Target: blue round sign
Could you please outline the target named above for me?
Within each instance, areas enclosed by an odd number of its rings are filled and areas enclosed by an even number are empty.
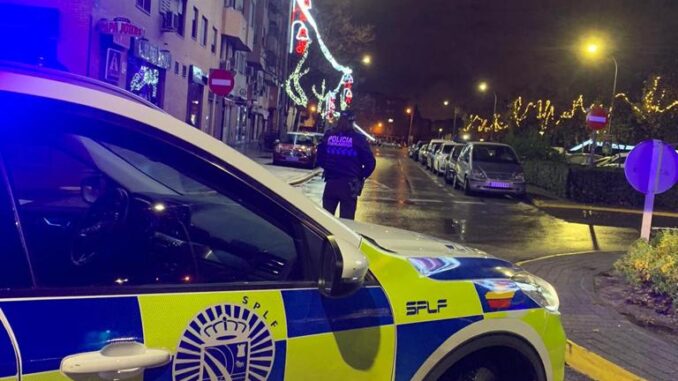
[[[626,178],[633,188],[642,193],[646,194],[651,193],[658,194],[666,192],[674,186],[678,181],[678,154],[672,146],[657,140],[646,140],[638,145],[632,150],[627,159],[625,165],[625,170]],[[657,162],[658,167],[657,172],[652,172],[653,160],[661,158]]]

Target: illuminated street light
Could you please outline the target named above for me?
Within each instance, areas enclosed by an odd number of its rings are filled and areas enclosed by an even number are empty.
[[[315,113],[317,110],[317,106],[313,104],[311,106],[310,104],[309,110],[311,113]]]
[[[493,117],[493,127],[491,133],[491,138],[494,133],[494,132],[497,128],[498,121],[497,108],[498,99],[497,95],[495,91],[492,91],[492,92],[494,96]],[[487,82],[483,81],[478,84],[478,90],[483,93],[484,93],[488,92],[489,88],[489,86]]]
[[[372,59],[371,55],[367,54],[366,53],[363,57],[361,63],[362,61],[363,65],[368,66],[372,64]]]
[[[466,133],[464,134],[463,134],[462,138],[465,142],[466,141],[470,140],[471,137],[470,134]]]
[[[412,130],[413,128],[413,120],[414,116],[413,109],[409,107],[404,111],[410,116],[410,120],[408,134],[408,144],[412,144],[413,142]]]
[[[596,62],[603,58],[608,58],[614,63],[614,76],[612,92],[612,96],[609,108],[608,125],[609,133],[612,134],[612,117],[617,89],[617,82],[619,67],[617,60],[610,52],[610,42],[602,38],[595,36],[590,36],[582,39],[581,49],[584,57],[594,62]],[[593,166],[594,158],[594,151],[592,148],[589,160],[589,165]],[[597,134],[593,133],[593,143],[592,147],[595,147]]]
[[[394,119],[393,118],[389,118],[388,121],[388,123],[392,123],[390,124],[394,123]]]
[[[450,102],[447,100],[446,99],[443,103],[444,106],[449,106]]]
[[[379,128],[383,127],[383,123],[381,122],[379,122],[378,125]]]

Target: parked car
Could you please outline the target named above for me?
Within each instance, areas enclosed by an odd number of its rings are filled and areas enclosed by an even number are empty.
[[[445,172],[447,164],[447,159],[449,155],[453,148],[460,144],[453,142],[445,142],[438,151],[435,155],[433,159],[433,166],[432,171],[437,175],[443,175]]]
[[[273,163],[277,165],[288,164],[302,165],[314,169],[317,165],[317,148],[320,138],[318,134],[295,132],[288,132],[285,137],[276,144],[273,156]]]
[[[629,155],[628,151],[623,153],[620,153],[601,159],[596,162],[596,167],[607,168],[625,168],[625,162]]]
[[[431,143],[427,142],[419,149],[417,158],[417,162],[424,164],[426,163],[426,159],[428,155],[428,153],[429,147]]]
[[[453,183],[456,175],[457,167],[457,163],[459,156],[461,152],[464,148],[466,144],[456,144],[453,148],[449,155],[447,156],[446,161],[444,176],[446,183]]]
[[[305,196],[235,150],[147,102],[113,86],[77,76],[40,69],[6,68],[0,64],[0,248],[0,375],[1,379],[62,380],[321,380],[325,381],[418,380],[461,380],[488,373],[497,380],[563,380],[566,342],[556,290],[546,281],[505,260],[453,242],[395,228],[336,219]]]
[[[418,155],[419,151],[422,147],[423,146],[429,142],[421,141],[421,140],[414,144],[410,145],[408,152],[408,156],[413,159],[416,160],[418,159]]]
[[[424,163],[423,163],[427,169],[432,169],[433,163],[433,158],[440,148],[445,141],[441,139],[433,139],[429,144],[429,145],[425,159]]]
[[[512,147],[507,144],[479,142],[474,142],[468,144],[461,153],[457,165],[457,171],[454,184],[461,187],[467,195],[477,192],[483,192],[512,194],[520,197],[525,195],[526,191],[525,175],[516,153]]]
[[[577,153],[575,154],[570,154],[566,155],[566,160],[568,164],[574,165],[587,166],[589,162],[590,158],[590,153]],[[604,158],[602,156],[594,153],[594,163]]]

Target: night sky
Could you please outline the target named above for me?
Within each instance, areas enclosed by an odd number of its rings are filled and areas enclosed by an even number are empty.
[[[611,91],[613,71],[611,60],[594,65],[582,62],[575,52],[582,35],[594,33],[610,37],[609,43],[620,65],[619,90],[639,89],[645,75],[657,70],[658,62],[675,53],[678,46],[678,0],[394,0],[351,0],[358,21],[375,25],[376,40],[372,49],[375,63],[367,72],[360,68],[357,75],[367,76],[366,90],[408,97],[417,101],[427,117],[442,118],[447,115],[441,104],[444,97],[472,112],[491,112],[491,96],[477,94],[475,84],[480,80],[487,80],[497,92],[502,104],[520,95],[565,101],[583,93],[590,97],[605,96]]]

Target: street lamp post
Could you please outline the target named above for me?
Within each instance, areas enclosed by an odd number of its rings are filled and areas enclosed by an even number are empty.
[[[453,129],[452,131],[453,137],[455,133],[456,135],[457,128],[456,130],[458,112],[458,108],[455,106],[453,106]],[[442,104],[446,107],[450,105],[450,101],[446,100]]]
[[[410,146],[413,142],[412,130],[413,128],[413,122],[414,112],[412,108],[407,108],[406,111],[407,114],[410,115],[410,120],[408,134],[408,143]]]
[[[493,112],[493,116],[492,129],[490,133],[490,138],[492,141],[494,133],[494,132],[497,126],[498,119],[497,117],[497,113],[498,97],[496,91],[493,90],[492,92],[494,96]],[[486,93],[489,89],[489,85],[485,82],[481,82],[478,86],[478,90],[483,93]]]
[[[605,47],[601,39],[595,37],[589,37],[587,42],[585,42],[583,51],[584,55],[590,58],[595,59],[601,56],[606,56],[614,63],[614,74],[612,94],[608,112],[608,132],[611,137],[613,133],[612,120],[617,89],[619,66],[615,56],[605,51],[610,49]],[[597,145],[597,131],[592,131],[591,145],[589,161],[589,166],[594,166],[595,152]]]

